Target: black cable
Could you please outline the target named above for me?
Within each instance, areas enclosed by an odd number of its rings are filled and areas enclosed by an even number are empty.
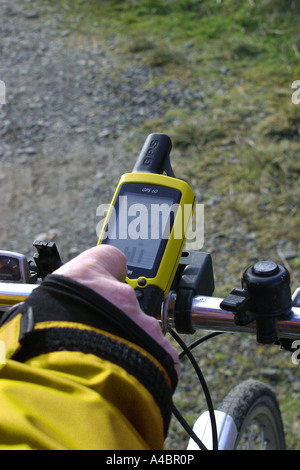
[[[226,333],[222,332],[213,332],[199,338],[189,345],[188,348],[190,351],[199,345],[208,340],[212,338]],[[182,359],[185,355],[186,354],[185,351],[182,351],[179,355],[179,359]]]
[[[193,430],[173,403],[172,404],[172,412],[182,426],[199,447],[202,450],[208,450],[203,443],[195,433]]]
[[[174,330],[170,330],[169,332],[174,339],[176,340],[183,350],[190,361],[198,377],[202,387],[206,400],[210,417],[212,432],[213,450],[218,450],[218,436],[216,422],[215,418],[214,409],[210,393],[204,377],[200,368],[195,358],[187,346],[177,334]],[[189,428],[189,432],[185,427],[185,429],[190,435],[193,438],[192,434],[194,434],[192,429],[187,425]]]

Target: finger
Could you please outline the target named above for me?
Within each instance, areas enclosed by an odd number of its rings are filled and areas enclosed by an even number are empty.
[[[127,274],[126,257],[120,250],[115,247],[107,245],[99,245],[91,248],[85,251],[55,271],[54,274],[58,274],[74,278],[75,279],[84,283],[90,276],[88,275],[96,276],[96,278],[100,276],[124,282]]]
[[[102,268],[106,270],[110,275],[121,282],[124,282],[127,275],[127,264],[126,256],[117,248],[113,246],[109,245],[99,245],[88,250],[88,256],[94,259],[94,263],[96,267]]]

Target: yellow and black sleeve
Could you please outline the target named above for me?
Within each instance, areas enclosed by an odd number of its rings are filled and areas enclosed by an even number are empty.
[[[56,275],[49,275],[25,302],[10,310],[1,320],[0,339],[6,346],[6,362],[0,366],[0,449],[161,449],[168,430],[171,413],[172,394],[177,384],[177,377],[172,358],[165,350],[123,312],[93,291],[71,279]]]

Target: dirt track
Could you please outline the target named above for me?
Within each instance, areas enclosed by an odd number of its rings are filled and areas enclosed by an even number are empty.
[[[116,53],[114,41],[103,44],[69,38],[69,31],[61,31],[59,8],[49,7],[47,12],[35,1],[26,2],[1,0],[2,25],[0,33],[1,47],[1,59],[0,79],[6,83],[6,104],[0,107],[0,178],[1,220],[0,247],[5,249],[23,252],[29,256],[32,252],[32,242],[36,237],[56,242],[64,259],[68,259],[80,251],[96,243],[97,208],[99,204],[109,202],[114,188],[121,174],[126,171],[131,171],[146,135],[139,135],[137,129],[147,116],[158,117],[172,103],[180,104],[183,92],[173,81],[168,85],[146,87],[152,70],[140,65],[125,64]],[[192,103],[195,97],[185,96],[185,104]]]

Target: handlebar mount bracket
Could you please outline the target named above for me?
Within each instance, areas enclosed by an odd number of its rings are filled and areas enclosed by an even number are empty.
[[[38,240],[34,240],[33,245],[38,252],[33,255],[35,266],[30,265],[30,269],[36,271],[41,279],[45,279],[46,275],[51,273],[60,267],[63,263],[62,261],[56,245],[54,242],[43,242]]]
[[[214,280],[212,260],[211,255],[205,252],[188,250],[183,252],[178,266],[174,282],[175,282],[176,300],[174,314],[175,326],[177,333],[192,334],[195,332],[191,322],[191,317],[188,312],[191,312],[192,303],[194,296],[198,295],[211,296],[214,290]]]

